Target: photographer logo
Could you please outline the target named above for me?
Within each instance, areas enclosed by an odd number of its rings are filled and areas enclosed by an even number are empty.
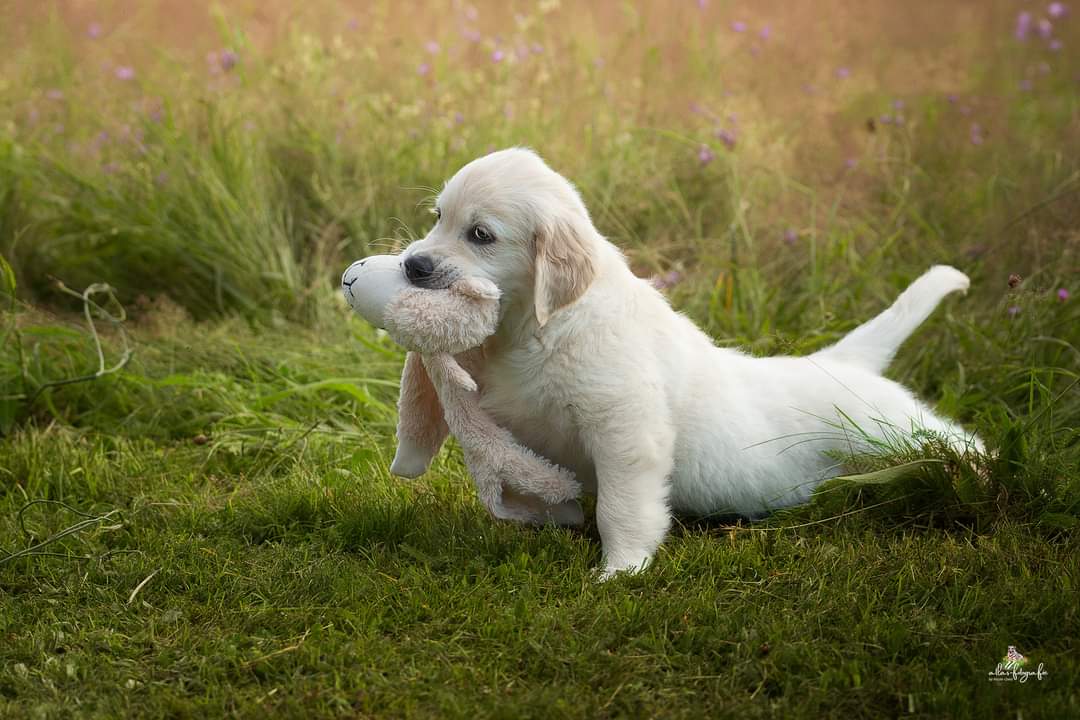
[[[1044,664],[1040,662],[1035,670],[1024,670],[1030,661],[1014,647],[1010,645],[1004,657],[999,662],[994,670],[988,673],[990,682],[1017,682],[1024,683],[1033,678],[1040,681],[1047,677],[1049,673],[1044,668]]]

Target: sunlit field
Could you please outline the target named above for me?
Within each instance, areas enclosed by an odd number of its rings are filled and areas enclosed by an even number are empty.
[[[539,717],[1080,717],[1080,4],[1038,2],[558,2],[292,3],[78,2],[0,4],[0,608],[0,717]],[[844,457],[849,478],[826,484],[811,504],[752,523],[735,517],[681,518],[649,571],[598,583],[599,533],[496,523],[476,500],[457,445],[449,442],[426,475],[411,482],[390,476],[402,349],[348,310],[337,289],[342,269],[359,256],[397,251],[430,229],[432,197],[458,167],[484,152],[528,145],[578,185],[599,230],[719,344],[758,354],[809,354],[878,312],[931,264],[951,263],[972,277],[969,294],[949,297],[900,353],[889,374],[986,439],[988,454],[958,456],[933,438],[874,457]]]

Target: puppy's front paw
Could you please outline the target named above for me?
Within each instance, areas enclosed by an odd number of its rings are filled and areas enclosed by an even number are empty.
[[[407,438],[400,438],[394,458],[390,467],[391,474],[405,478],[415,478],[421,475],[427,470],[432,458],[431,452]]]
[[[597,568],[597,580],[601,582],[609,580],[621,573],[631,574],[635,574],[644,570],[650,565],[652,558],[647,554],[635,559],[625,558],[607,559],[603,568]]]

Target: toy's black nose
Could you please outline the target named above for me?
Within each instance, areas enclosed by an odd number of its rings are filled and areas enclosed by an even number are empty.
[[[430,277],[434,271],[434,263],[428,256],[416,254],[411,256],[404,261],[404,269],[406,277],[411,283],[416,284]]]

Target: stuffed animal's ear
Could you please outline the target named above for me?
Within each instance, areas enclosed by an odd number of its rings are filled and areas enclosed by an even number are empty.
[[[399,415],[397,430],[398,447],[390,470],[393,475],[410,478],[423,474],[440,448],[448,433],[443,408],[433,384],[425,368],[419,353],[408,352],[402,374],[398,407]]]
[[[454,388],[473,393],[478,387],[474,379],[461,365],[451,353],[434,353],[424,355],[423,360],[429,376],[445,403],[444,410],[449,410],[449,414],[455,413],[455,409],[449,406],[458,404],[454,399],[458,395],[447,395]]]
[[[501,292],[497,286],[491,281],[481,277],[470,276],[466,276],[457,280],[454,284],[454,289],[469,297],[481,300],[497,300],[501,297]]]
[[[535,237],[534,286],[534,309],[537,322],[543,328],[552,313],[576,301],[590,285],[596,273],[594,247],[596,233],[587,216],[580,217],[575,213],[568,213],[560,217],[556,216],[547,221],[538,229]]]

